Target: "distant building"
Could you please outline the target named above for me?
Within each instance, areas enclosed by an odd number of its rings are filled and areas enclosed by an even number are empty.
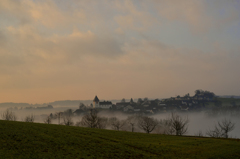
[[[99,107],[99,101],[100,101],[96,95],[93,101],[93,108],[95,108]]]
[[[129,105],[123,108],[124,113],[125,112],[129,111],[133,111],[134,109],[134,107],[130,105]]]
[[[112,107],[112,102],[110,101],[106,101],[100,102],[100,101],[96,95],[93,101],[92,107],[95,108],[97,108],[108,109]]]
[[[131,97],[130,102],[120,102],[116,103],[116,108],[117,110],[121,110],[125,111],[125,112],[130,110],[133,111],[133,110],[136,105],[136,104],[133,100]]]

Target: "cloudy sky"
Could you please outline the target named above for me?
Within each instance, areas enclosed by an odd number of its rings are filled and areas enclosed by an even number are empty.
[[[0,102],[19,102],[40,103],[51,102],[57,100],[76,100],[93,99],[96,94],[101,99],[113,99],[146,97],[153,98],[162,98],[190,93],[191,96],[196,89],[209,90],[218,95],[240,95],[240,0],[234,0],[114,0],[66,0],[0,0]]]

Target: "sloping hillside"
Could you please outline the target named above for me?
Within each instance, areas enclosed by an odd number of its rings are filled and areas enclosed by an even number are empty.
[[[186,137],[179,137],[166,135],[150,134],[136,133],[116,131],[64,126],[60,125],[52,125],[33,123],[16,122],[4,121],[0,121],[0,158],[70,158],[146,158],[225,158],[240,158],[240,140],[234,139],[216,139],[208,138]]]

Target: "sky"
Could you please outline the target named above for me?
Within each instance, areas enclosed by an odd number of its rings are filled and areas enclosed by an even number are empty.
[[[188,94],[193,95],[195,90],[199,89],[211,91],[218,95],[240,95],[240,0],[148,0],[102,0],[98,1],[80,0],[1,0],[0,5],[0,103],[5,102],[45,103],[60,100],[93,100],[96,94],[100,99],[145,98],[163,98]]]

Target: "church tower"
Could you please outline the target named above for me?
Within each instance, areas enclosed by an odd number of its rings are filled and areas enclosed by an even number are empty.
[[[99,100],[97,96],[96,95],[93,101],[93,108],[98,108],[99,106]]]
[[[133,104],[134,102],[132,98],[131,97],[130,104]]]

